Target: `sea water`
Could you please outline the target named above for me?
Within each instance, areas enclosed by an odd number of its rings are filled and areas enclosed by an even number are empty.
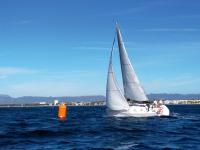
[[[57,117],[58,108],[56,107],[8,108],[0,108],[0,149],[6,150],[9,149],[26,149],[31,150],[46,149],[50,150],[63,149],[128,149],[150,149],[154,150],[159,149],[200,149],[200,105],[176,105],[172,106],[168,106],[171,112],[170,117],[159,117],[143,118],[125,117],[121,118],[108,115],[105,107],[68,107],[68,112],[66,120],[59,120]]]

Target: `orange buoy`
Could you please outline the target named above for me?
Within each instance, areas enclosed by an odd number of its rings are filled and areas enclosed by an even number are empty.
[[[59,105],[58,113],[58,117],[61,119],[62,119],[66,118],[67,108],[66,104],[64,103],[63,103]]]

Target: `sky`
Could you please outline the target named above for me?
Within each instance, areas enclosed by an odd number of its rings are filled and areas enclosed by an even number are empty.
[[[0,0],[0,94],[7,94],[14,97],[25,96],[70,96],[93,95],[105,95],[109,56],[115,32],[115,20],[119,24],[127,51],[134,68],[143,87],[147,93],[180,93],[184,94],[193,93],[200,93],[200,71],[199,67],[200,63],[200,0],[108,0],[25,0]],[[122,82],[120,70],[117,44],[115,44],[114,59],[114,68],[118,82],[122,87]]]

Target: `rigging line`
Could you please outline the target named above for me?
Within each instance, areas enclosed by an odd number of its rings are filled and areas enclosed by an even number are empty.
[[[114,39],[112,45],[111,53],[110,58],[111,62],[112,60],[112,54],[114,50],[115,38],[116,34],[115,32]]]
[[[112,53],[114,49],[114,44],[115,44],[115,36],[114,36],[114,39],[112,44]],[[115,34],[116,35],[116,34]]]

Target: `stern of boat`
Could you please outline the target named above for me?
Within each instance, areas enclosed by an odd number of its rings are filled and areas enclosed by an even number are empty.
[[[158,115],[161,116],[169,116],[170,114],[170,112],[167,106],[166,105],[162,105],[162,107],[161,105],[158,111]]]

